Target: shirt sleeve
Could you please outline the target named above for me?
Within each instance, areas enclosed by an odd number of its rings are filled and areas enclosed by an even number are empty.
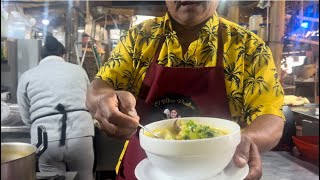
[[[107,62],[101,67],[99,71],[96,75],[95,78],[100,78],[105,81],[109,83],[114,89],[119,90],[128,90],[129,87],[130,89],[130,83],[134,78],[134,63],[133,58],[134,50],[133,52],[134,42],[132,34],[132,30],[131,32],[130,30],[122,36],[121,37],[118,44],[116,46]]]
[[[17,101],[19,108],[20,113],[22,120],[26,125],[31,126],[32,122],[30,119],[31,114],[30,113],[30,100],[28,99],[27,92],[28,81],[27,80],[27,75],[25,74],[23,74],[20,79],[18,84],[17,91]]]
[[[282,108],[284,101],[284,93],[281,85],[279,79],[278,75],[272,55],[271,50],[263,43],[262,43],[252,49],[252,54],[250,59],[245,62],[244,81],[243,80],[244,86],[244,105],[242,115],[247,124],[249,124],[259,116],[267,114],[270,114],[278,116],[284,119]],[[254,47],[254,44],[251,44],[251,47]]]

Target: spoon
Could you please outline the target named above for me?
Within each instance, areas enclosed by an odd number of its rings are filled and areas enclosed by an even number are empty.
[[[179,133],[181,130],[181,120],[177,119],[174,121],[173,128],[176,133]]]
[[[139,126],[140,127],[146,131],[150,133],[157,138],[161,138],[159,135],[149,129],[142,125],[140,123]]]

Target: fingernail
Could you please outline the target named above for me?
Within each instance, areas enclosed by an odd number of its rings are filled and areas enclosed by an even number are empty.
[[[242,164],[246,164],[247,162],[247,160],[242,157],[238,157],[239,162]]]
[[[128,110],[128,115],[134,117],[138,116],[137,112],[135,111],[137,110],[130,110],[129,112]]]

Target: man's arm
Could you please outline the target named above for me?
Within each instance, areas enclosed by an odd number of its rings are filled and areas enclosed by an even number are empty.
[[[244,135],[250,138],[257,146],[260,152],[264,152],[270,150],[277,145],[282,136],[284,125],[284,120],[278,116],[266,114],[267,115],[262,115],[256,118],[248,127],[243,130],[242,135]]]
[[[22,76],[19,81],[17,89],[17,100],[21,117],[22,120],[25,124],[30,126],[32,123],[32,121],[30,119],[31,114],[30,113],[30,102],[27,96],[27,91],[26,93],[27,85],[27,81],[25,76],[27,75],[22,75]]]

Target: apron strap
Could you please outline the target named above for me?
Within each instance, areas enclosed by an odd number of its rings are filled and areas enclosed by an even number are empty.
[[[165,36],[161,36],[159,43],[156,50],[155,56],[154,56],[152,61],[157,61],[162,47],[165,40]]]
[[[59,112],[59,113],[63,114],[61,121],[62,120],[61,136],[60,140],[60,144],[58,145],[63,146],[65,145],[66,135],[66,130],[67,116],[67,112],[65,111],[65,107],[63,105],[59,103],[56,107],[56,108]]]
[[[66,111],[64,106],[60,103],[54,108],[59,111],[57,112],[48,114],[35,118],[35,119],[31,121],[34,122],[38,119],[45,117],[50,116],[61,114],[63,115],[61,119],[62,121],[61,135],[60,142],[60,146],[61,146],[65,145],[66,135],[66,130],[67,118],[67,114],[68,112],[83,111],[89,112],[88,110],[84,109],[78,109],[70,110]]]
[[[224,44],[222,38],[223,40],[222,35],[222,28],[221,21],[219,21],[218,32],[218,44],[217,59],[216,67],[222,67],[223,69],[223,58]]]

